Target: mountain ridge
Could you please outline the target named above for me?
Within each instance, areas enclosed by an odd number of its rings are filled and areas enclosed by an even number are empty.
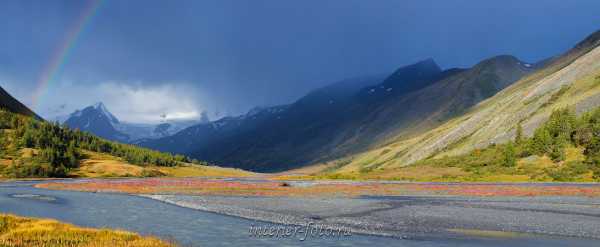
[[[373,108],[369,111],[370,115],[363,120],[369,127],[354,126],[364,132],[361,136],[375,136],[372,145],[376,145],[390,136],[397,135],[410,136],[437,125],[454,116],[459,115],[478,102],[494,94],[519,78],[531,72],[533,68],[523,66],[523,62],[512,56],[498,56],[484,60],[469,69],[451,69],[445,71],[445,76],[440,76],[438,81],[418,91],[408,93],[400,97],[395,98]],[[489,75],[506,75],[501,78],[489,78]]]
[[[129,140],[129,136],[117,130],[113,125],[119,123],[118,119],[107,110],[103,103],[99,102],[91,106],[86,107],[81,110],[77,110],[69,116],[69,118],[63,123],[73,129],[77,129],[81,131],[86,131],[106,139],[122,142],[126,142]]]
[[[102,102],[98,102],[81,110],[77,110],[69,115],[63,123],[72,128],[77,129],[95,134],[106,139],[126,143],[135,143],[140,142],[146,139],[155,139],[171,135],[184,128],[197,123],[197,121],[166,122],[158,124],[139,124],[120,121],[117,117],[112,114]]]
[[[31,110],[26,106],[16,99],[1,87],[0,88],[0,108],[3,108],[14,113],[16,113],[27,116],[30,116],[40,120],[42,120],[42,118]]]
[[[366,83],[347,92],[338,94],[344,81],[313,91],[292,104],[276,118],[268,117],[248,130],[221,135],[210,134],[196,134],[211,132],[205,128],[195,127],[198,132],[186,131],[186,135],[178,133],[179,141],[169,137],[140,144],[144,146],[170,152],[182,152],[187,155],[223,165],[259,171],[276,171],[289,169],[320,161],[335,159],[351,153],[357,153],[372,147],[400,129],[407,134],[413,134],[438,125],[450,117],[459,113],[448,113],[452,110],[461,111],[490,96],[536,68],[511,56],[500,56],[485,60],[471,68],[442,70],[433,59],[428,59],[409,65],[401,67],[388,76]],[[452,87],[453,92],[459,92],[462,96],[460,103],[450,109],[439,100],[431,104],[433,98],[453,99],[452,93],[443,94],[446,87]],[[490,83],[482,83],[478,92],[470,85],[490,74],[501,73],[507,74],[489,79]],[[401,104],[409,104],[418,114],[406,114],[406,106]],[[432,97],[424,97],[422,91],[435,92]],[[420,103],[432,105],[426,109],[417,107]],[[186,149],[175,149],[168,146],[186,146]],[[470,81],[461,77],[466,76],[476,77]],[[211,141],[189,141],[195,138]],[[333,95],[339,95],[338,99],[332,100]],[[480,75],[473,71],[479,71],[485,75]],[[462,83],[468,85],[461,89]]]
[[[574,108],[577,113],[581,113],[600,105],[600,92],[596,86],[600,78],[600,31],[591,35],[568,51],[546,63],[544,68],[525,77],[489,98],[481,102],[464,114],[457,117],[438,127],[412,138],[398,138],[390,140],[386,144],[354,157],[346,166],[340,168],[340,172],[357,172],[362,169],[384,169],[405,166],[428,157],[438,158],[463,154],[477,148],[482,148],[494,143],[502,143],[514,137],[517,123],[521,123],[525,134],[530,136],[534,129],[546,120],[552,111],[565,107]],[[385,150],[386,154],[380,155]]]

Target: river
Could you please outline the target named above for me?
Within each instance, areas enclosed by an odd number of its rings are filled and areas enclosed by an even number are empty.
[[[301,242],[299,236],[279,239],[249,237],[249,226],[265,224],[249,220],[180,207],[141,197],[121,194],[56,191],[34,188],[35,182],[10,182],[0,184],[0,212],[16,214],[22,216],[50,218],[87,227],[103,227],[123,229],[140,233],[144,235],[153,235],[166,239],[171,239],[184,246],[375,246],[404,246],[408,247],[463,246],[596,246],[597,240],[542,237],[495,239],[474,238],[470,239],[443,239],[437,238],[414,240],[363,235],[358,235],[324,238],[309,238]]]

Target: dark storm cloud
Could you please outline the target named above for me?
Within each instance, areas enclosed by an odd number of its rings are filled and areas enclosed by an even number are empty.
[[[82,34],[55,85],[54,94],[65,94],[47,99],[48,109],[64,104],[64,98],[98,84],[109,83],[101,88],[131,90],[127,95],[138,95],[137,104],[146,100],[139,95],[158,95],[187,97],[185,107],[191,113],[190,105],[196,104],[196,113],[204,110],[237,113],[254,106],[289,102],[316,87],[348,77],[389,72],[402,65],[431,57],[444,67],[469,66],[486,57],[501,54],[512,54],[528,61],[536,61],[563,51],[593,31],[600,28],[600,1],[590,0],[489,1],[469,0],[439,1],[359,0],[245,1],[241,0],[187,1],[104,1],[96,16]],[[36,78],[85,5],[84,1],[1,1],[0,6],[0,27],[4,34],[0,42],[0,82],[27,103]],[[86,97],[73,97],[77,102],[68,102],[70,107],[80,107],[92,100],[116,101],[105,92]],[[122,116],[132,109],[105,102],[111,108],[121,107]],[[169,111],[177,107],[177,103],[165,100],[163,104],[174,104],[160,111]]]

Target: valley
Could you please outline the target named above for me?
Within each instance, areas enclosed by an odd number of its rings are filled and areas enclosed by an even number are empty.
[[[530,3],[503,4],[473,2],[468,5],[441,2],[408,8],[419,3],[343,1],[316,4],[307,2],[232,3],[193,1],[168,4],[150,1],[112,2],[101,0],[87,0],[69,3],[0,3],[10,20],[0,14],[0,25],[12,36],[0,42],[0,247],[54,246],[58,247],[295,246],[401,246],[406,247],[597,246],[600,235],[600,33],[588,27],[598,19],[574,14],[565,5],[553,11],[520,8]],[[593,8],[578,2],[581,13]]]
[[[600,64],[598,60],[600,37],[600,31],[590,35],[566,53],[554,59],[538,71],[520,80],[488,99],[475,106],[463,115],[452,119],[438,127],[416,136],[408,138],[395,137],[369,151],[352,156],[340,172],[356,172],[361,169],[385,168],[392,169],[408,165],[425,159],[451,157],[465,154],[477,149],[483,149],[491,145],[505,143],[514,138],[519,124],[522,126],[524,135],[532,136],[535,130],[548,119],[553,112],[561,109],[568,108],[579,115],[594,110],[598,105],[598,76],[600,72]]]

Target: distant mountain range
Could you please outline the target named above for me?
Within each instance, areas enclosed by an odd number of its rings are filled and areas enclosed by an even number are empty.
[[[540,65],[525,63],[512,56],[498,56],[481,62],[472,68],[442,70],[432,58],[399,69],[388,76],[365,77],[342,81],[314,91],[290,105],[261,109],[240,117],[222,119],[212,123],[193,126],[175,135],[139,143],[143,146],[171,152],[180,153],[226,166],[231,166],[258,171],[275,171],[284,170],[308,164],[337,158],[367,150],[393,136],[411,136],[439,125],[448,119],[466,112],[469,108],[537,69]],[[258,113],[254,119],[248,117]],[[215,128],[222,125],[228,128]]]
[[[327,126],[331,120],[338,121],[339,113],[343,112],[344,107],[348,105],[350,100],[360,89],[383,80],[384,76],[374,76],[357,78],[341,81],[313,91],[293,104],[271,107],[253,109],[243,116],[224,118],[210,123],[197,125],[186,129],[172,136],[138,143],[143,146],[164,151],[187,154],[197,157],[209,158],[215,162],[226,162],[221,157],[229,154],[237,156],[258,151],[261,147],[284,141],[305,139],[313,137],[318,138],[317,133],[304,134],[300,130],[315,129],[319,127],[312,124]],[[283,153],[296,150],[281,146],[279,152]],[[227,164],[236,166],[241,163],[235,164],[227,160]],[[251,159],[257,159],[257,155],[245,157]],[[239,150],[243,148],[248,148],[251,150]]]
[[[227,117],[211,122],[198,124],[187,128],[173,135],[161,138],[149,140],[144,140],[136,144],[150,148],[167,152],[184,154],[193,152],[199,147],[204,147],[218,141],[236,136],[247,131],[251,131],[268,121],[276,120],[282,112],[286,110],[288,106],[276,106],[278,107],[260,108],[256,108],[243,115],[235,117]]]
[[[81,110],[78,110],[71,114],[62,122],[71,128],[89,132],[106,139],[127,143],[135,143],[144,140],[159,138],[171,135],[185,128],[200,123],[196,121],[189,120],[185,121],[173,121],[157,124],[142,124],[121,122],[108,110],[104,104],[100,102],[92,106],[89,106]]]

